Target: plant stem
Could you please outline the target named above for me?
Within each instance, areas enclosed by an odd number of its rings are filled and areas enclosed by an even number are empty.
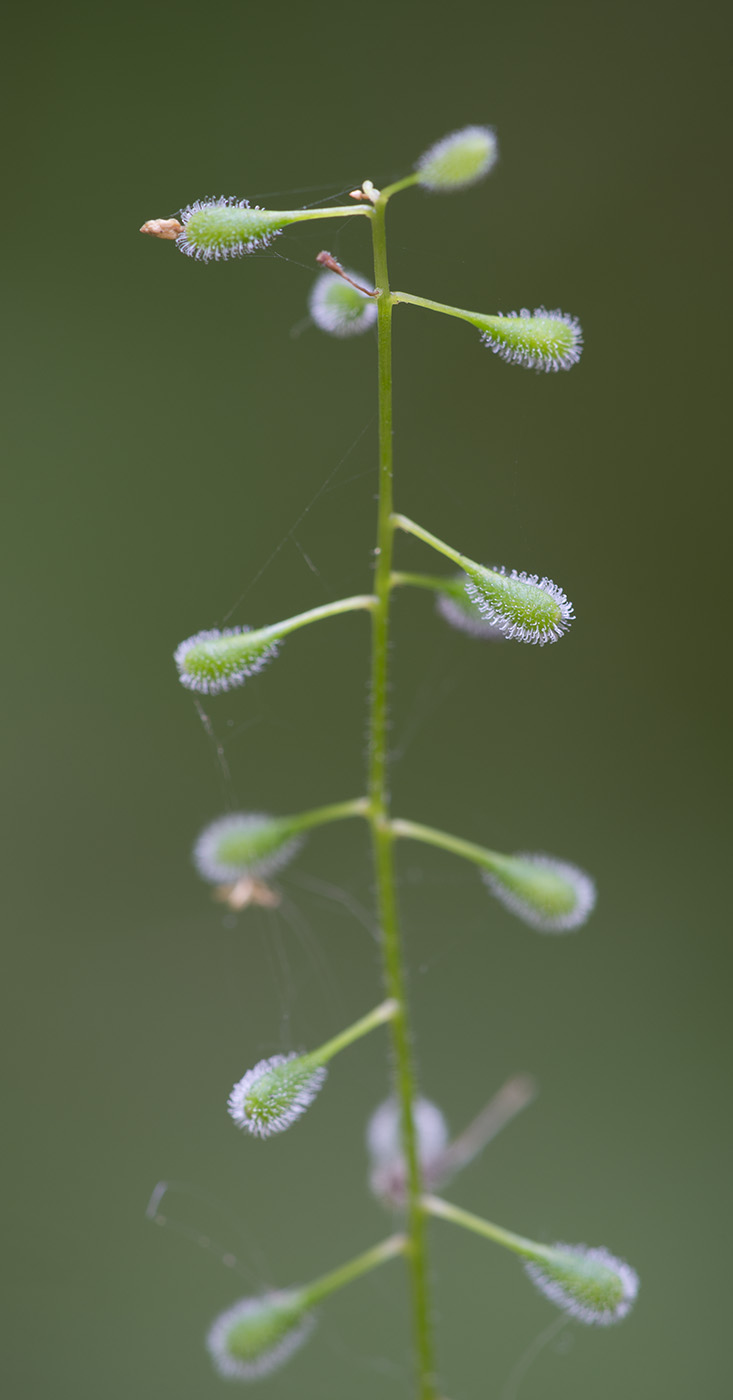
[[[394,1018],[399,1006],[394,999],[388,999],[362,1018],[324,1044],[316,1051],[310,1053],[307,1058],[319,1064],[324,1064],[342,1050],[380,1025]]]
[[[385,989],[398,1006],[391,1022],[394,1088],[400,1107],[404,1156],[407,1169],[406,1192],[406,1215],[419,1400],[435,1400],[436,1394],[424,1211],[421,1202],[422,1183],[413,1112],[416,1084],[412,1061],[403,954],[396,901],[393,838],[390,826],[387,760],[388,668],[391,570],[394,528],[392,518],[392,418],[391,303],[387,262],[385,216],[387,200],[383,194],[373,208],[372,222],[375,286],[378,292],[379,496],[374,589],[378,601],[372,613],[372,655],[368,785]]]
[[[300,1290],[305,1300],[307,1306],[312,1306],[343,1286],[399,1254],[405,1252],[407,1241],[403,1234],[396,1234],[342,1266],[322,1276]]]

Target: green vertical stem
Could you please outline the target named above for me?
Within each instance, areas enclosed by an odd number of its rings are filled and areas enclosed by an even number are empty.
[[[390,597],[394,526],[392,520],[392,411],[391,302],[387,263],[385,217],[387,199],[382,196],[376,203],[372,217],[375,284],[378,293],[379,497],[374,592],[377,600],[372,612],[372,656],[368,785],[385,987],[387,995],[397,1003],[397,1010],[391,1022],[395,1093],[401,1108],[403,1148],[407,1169],[406,1196],[407,1256],[411,1279],[414,1333],[418,1371],[420,1400],[437,1400],[426,1246],[426,1226],[413,1107],[417,1087],[412,1061],[403,954],[396,904],[393,836],[390,825],[387,746]]]

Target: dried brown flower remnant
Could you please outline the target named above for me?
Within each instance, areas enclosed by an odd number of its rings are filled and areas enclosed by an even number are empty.
[[[140,232],[162,239],[173,241],[183,232],[183,225],[175,218],[168,219],[154,219],[146,221],[140,228]]]
[[[236,882],[217,886],[213,896],[217,901],[227,904],[229,908],[235,911],[239,911],[251,905],[255,905],[265,908],[275,908],[280,904],[281,898],[278,893],[262,881],[248,876],[244,876]]]

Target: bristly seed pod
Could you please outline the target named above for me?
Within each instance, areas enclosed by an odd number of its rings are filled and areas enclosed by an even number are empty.
[[[344,338],[360,334],[366,331],[375,323],[377,316],[377,299],[365,295],[349,282],[329,272],[324,272],[315,280],[309,296],[309,309],[312,320],[320,330],[337,337]],[[359,273],[345,269],[345,275],[355,281],[363,283],[366,279]]]
[[[181,683],[187,688],[201,693],[214,695],[236,687],[262,670],[267,663],[277,655],[279,647],[278,639],[263,641],[247,626],[230,628],[203,630],[182,642],[173,654]]]
[[[198,836],[193,851],[193,861],[200,875],[210,883],[223,884],[239,880],[243,877],[263,878],[286,866],[302,846],[302,837],[296,834],[292,821],[276,818],[264,813],[240,813],[228,814],[209,823]]]
[[[433,192],[457,192],[470,187],[488,174],[497,160],[498,146],[493,128],[478,126],[469,126],[444,137],[427,150],[415,164],[419,185]]]
[[[569,369],[577,363],[582,352],[583,342],[582,329],[577,319],[559,310],[548,311],[541,307],[531,312],[524,307],[520,312],[477,317],[474,322],[482,329],[482,342],[507,362],[540,371],[550,372]]]
[[[237,1125],[252,1135],[263,1139],[287,1129],[302,1115],[314,1100],[327,1076],[327,1068],[307,1055],[300,1055],[294,1052],[288,1055],[279,1054],[261,1061],[234,1086],[229,1096],[227,1105],[229,1113]]]
[[[267,248],[292,220],[291,216],[250,206],[247,200],[234,197],[221,197],[194,202],[181,212],[182,231],[176,239],[177,246],[188,256],[201,260],[216,260],[240,257]]]
[[[468,596],[486,621],[497,627],[507,638],[541,646],[556,641],[567,631],[574,617],[573,607],[560,587],[549,578],[514,570],[481,568],[470,570],[465,588]]]
[[[286,1362],[306,1340],[315,1325],[315,1318],[308,1308],[303,1294],[297,1290],[267,1292],[264,1296],[243,1298],[217,1317],[208,1333],[206,1345],[216,1370],[223,1378],[246,1381],[257,1380],[273,1372]]]
[[[607,1326],[619,1321],[629,1313],[638,1293],[639,1279],[634,1269],[602,1247],[589,1248],[583,1245],[557,1244],[525,1264],[526,1273],[545,1296],[577,1320],[589,1325]]]
[[[501,626],[489,620],[466,592],[467,575],[461,572],[454,575],[453,579],[447,581],[444,588],[436,593],[436,609],[443,620],[456,629],[470,636],[489,641],[504,641],[507,635]]]
[[[562,933],[578,928],[587,920],[596,902],[596,889],[591,877],[574,865],[543,854],[521,853],[510,857],[492,856],[492,868],[482,871],[482,877],[490,890],[510,911],[532,927],[547,933]]]

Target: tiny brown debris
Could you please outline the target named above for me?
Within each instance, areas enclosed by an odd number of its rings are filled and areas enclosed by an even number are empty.
[[[183,225],[175,218],[167,219],[154,219],[146,221],[140,228],[140,232],[162,239],[173,241],[183,232]]]

